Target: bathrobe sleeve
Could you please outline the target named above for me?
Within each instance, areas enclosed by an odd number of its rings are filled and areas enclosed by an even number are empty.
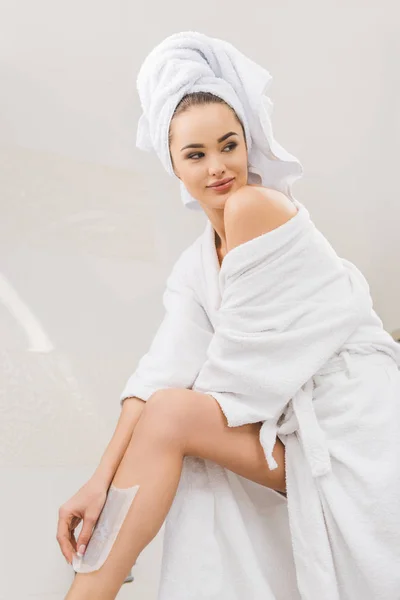
[[[278,420],[291,400],[308,380],[338,351],[358,326],[364,310],[371,310],[366,283],[356,281],[328,242],[307,217],[308,212],[303,210],[281,227],[233,248],[225,257],[220,272],[221,304],[215,326],[215,333],[207,351],[207,358],[192,389],[213,396],[220,405],[230,427],[263,421],[261,441],[271,466],[275,464],[272,455],[273,439],[277,429]]]
[[[147,401],[156,390],[175,387],[186,388],[191,387],[206,358],[206,351],[213,335],[213,328],[203,307],[199,301],[194,288],[193,266],[192,255],[188,248],[184,251],[176,262],[166,282],[166,288],[163,295],[164,317],[154,337],[146,354],[140,359],[135,370],[129,378],[120,397],[121,406],[126,398],[135,396]]]

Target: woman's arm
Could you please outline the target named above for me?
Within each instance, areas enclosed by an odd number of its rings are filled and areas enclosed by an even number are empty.
[[[109,487],[115,473],[123,457],[129,443],[135,427],[142,413],[145,403],[145,401],[137,397],[126,398],[123,403],[120,416],[114,433],[101,459],[99,465],[90,479],[95,480]]]
[[[103,485],[109,486],[124,455],[131,439],[135,427],[142,413],[145,403],[153,393],[160,389],[173,387],[190,389],[207,356],[207,349],[213,334],[212,326],[203,307],[199,302],[188,278],[193,266],[192,250],[184,251],[176,262],[167,280],[166,290],[163,295],[163,302],[165,309],[165,315],[153,339],[148,351],[141,359],[136,369],[127,382],[120,398],[121,414],[113,436],[106,449],[96,470],[91,478]]]
[[[184,251],[176,262],[168,278],[163,300],[165,311],[164,317],[156,332],[149,349],[141,358],[134,373],[129,378],[120,397],[121,415],[114,434],[92,478],[101,484],[109,486],[124,455],[131,439],[135,427],[141,415],[146,401],[158,390],[166,388],[191,388],[207,356],[207,348],[212,338],[213,329],[204,308],[200,303],[192,286],[191,279],[196,258],[193,254],[195,247],[191,245],[188,250]]]

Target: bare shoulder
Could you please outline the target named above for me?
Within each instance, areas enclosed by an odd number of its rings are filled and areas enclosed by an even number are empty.
[[[238,189],[227,198],[225,206],[225,210],[227,209],[231,212],[243,209],[243,214],[246,210],[258,210],[262,211],[275,209],[285,211],[292,215],[297,214],[297,209],[291,200],[286,195],[279,191],[274,189],[254,184],[248,184]]]
[[[249,184],[238,189],[227,198],[224,209],[224,219],[228,250],[234,247],[279,227],[295,216],[298,210],[291,200],[283,193],[275,189]]]

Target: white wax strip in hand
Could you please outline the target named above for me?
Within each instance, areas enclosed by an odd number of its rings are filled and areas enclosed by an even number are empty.
[[[140,486],[138,485],[128,488],[117,488],[113,485],[111,485],[108,492],[107,498],[101,513],[98,519],[84,554],[82,557],[73,556],[72,566],[76,572],[83,573],[91,572],[99,569],[104,563],[113,545],[134,498]]]

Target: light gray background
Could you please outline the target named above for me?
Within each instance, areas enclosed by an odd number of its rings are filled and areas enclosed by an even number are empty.
[[[136,124],[141,112],[135,86],[136,74],[145,55],[166,36],[182,30],[195,30],[229,41],[269,70],[273,77],[270,97],[274,103],[272,119],[276,139],[303,163],[305,176],[293,186],[294,195],[308,207],[313,219],[340,255],[356,263],[369,281],[375,308],[389,332],[400,327],[399,239],[400,200],[397,182],[400,158],[399,43],[399,9],[396,0],[375,2],[362,0],[217,2],[207,0],[197,3],[178,0],[157,4],[118,0],[107,2],[88,0],[0,0],[0,10],[0,452],[1,483],[0,600],[62,600],[74,574],[66,563],[55,540],[58,509],[94,470],[114,430],[120,411],[119,396],[127,379],[148,346],[163,315],[162,292],[171,266],[180,253],[205,227],[205,215],[186,210],[180,202],[178,180],[167,176],[155,154],[145,154],[135,148]],[[156,599],[163,530],[140,557],[133,571],[137,582],[122,587],[118,598]]]

